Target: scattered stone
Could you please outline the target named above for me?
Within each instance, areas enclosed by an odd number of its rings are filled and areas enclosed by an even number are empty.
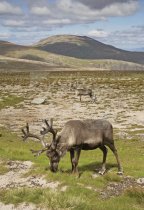
[[[43,209],[36,206],[33,204],[23,203],[17,206],[14,206],[14,204],[8,204],[6,205],[1,202],[0,203],[0,209],[3,210],[41,210]]]
[[[46,98],[36,98],[32,100],[31,103],[32,104],[37,104],[35,105],[44,104],[46,102]]]
[[[124,191],[130,188],[138,186],[138,185],[137,181],[132,177],[129,176],[125,177],[124,177],[121,182],[111,182],[111,183],[107,185],[107,187],[103,189],[100,193],[101,197],[104,199],[108,199],[108,198],[121,195]]]
[[[65,192],[67,190],[68,186],[63,186],[60,190],[61,192]]]
[[[40,187],[45,188],[49,188],[52,190],[57,190],[58,187],[60,183],[58,181],[56,182],[48,182],[43,175],[42,177],[39,176],[35,176],[23,177],[24,174],[27,173],[33,164],[32,162],[28,161],[20,162],[22,161],[8,161],[7,164],[8,169],[9,167],[9,172],[4,174],[5,175],[0,175],[0,187],[1,189],[10,188],[17,188],[24,187],[26,186],[31,188],[35,187],[36,188]]]
[[[144,178],[139,178],[139,180],[138,178],[136,182],[139,184],[144,186]]]

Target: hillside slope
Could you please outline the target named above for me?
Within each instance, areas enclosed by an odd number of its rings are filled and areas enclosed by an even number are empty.
[[[108,59],[119,60],[137,63],[142,64],[144,64],[144,52],[132,52],[119,49],[109,45],[104,44],[93,39],[85,36],[64,35],[59,35],[55,36],[49,37],[46,39],[44,39],[35,44],[34,47],[49,52],[57,54],[62,55],[73,57],[81,59]]]
[[[85,70],[83,71],[96,70],[144,70],[144,65],[134,62],[130,62],[123,60],[117,59],[112,55],[118,54],[118,50],[123,52],[123,51],[88,38],[76,36],[54,36],[43,40],[32,46],[25,46],[19,45],[4,41],[0,41],[0,71],[7,71],[11,70],[22,71],[42,70],[47,71],[55,70],[61,71],[65,70],[66,71],[74,71],[72,70],[78,71]],[[50,45],[51,47],[60,43],[62,44],[65,40],[68,46],[73,45],[77,47],[77,51],[75,48],[75,53],[72,57],[73,52],[74,53],[73,49],[65,48],[63,44],[59,49],[63,52],[61,54],[47,51],[45,48]],[[90,47],[90,42],[94,42],[97,47],[97,54],[92,54],[90,50],[92,45]],[[89,59],[79,58],[81,54],[81,56],[85,56],[90,57]],[[103,58],[102,53],[108,56],[112,58],[106,58],[108,59]],[[94,58],[94,56],[100,57],[100,53],[102,58]],[[64,56],[63,54],[67,49],[67,52]],[[54,46],[53,51],[57,49]],[[88,43],[86,39],[91,41]],[[89,56],[93,56],[93,59]],[[72,56],[67,56],[70,54]],[[85,49],[89,49],[89,51]],[[105,51],[102,50],[105,49]]]

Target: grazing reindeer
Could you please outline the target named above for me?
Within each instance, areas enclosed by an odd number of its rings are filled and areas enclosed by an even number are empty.
[[[45,121],[46,125],[46,127],[39,133],[43,136],[47,133],[52,133],[53,135],[53,139],[50,145],[47,144],[42,150],[34,151],[33,149],[32,152],[35,153],[35,156],[41,155],[40,154],[45,151],[50,161],[50,170],[55,173],[58,169],[58,165],[60,160],[66,153],[68,150],[70,153],[70,155],[72,167],[72,171],[73,173],[78,172],[77,168],[81,150],[92,150],[98,148],[102,150],[103,154],[103,158],[102,167],[99,172],[102,176],[105,173],[106,169],[107,146],[111,149],[115,156],[117,161],[118,167],[118,174],[122,174],[123,173],[122,169],[117,152],[117,151],[114,144],[113,135],[113,130],[112,126],[108,121],[99,119],[100,120],[96,120],[88,119],[83,121],[79,120],[71,120],[67,122],[62,130],[59,134],[53,129],[52,124],[52,119],[50,126],[46,119]],[[23,137],[25,141],[28,137],[32,137],[37,138],[34,134],[33,136],[29,134],[29,128],[27,128],[28,133],[23,129],[22,131],[24,135]]]
[[[82,97],[82,96],[86,96],[87,95],[92,99],[93,94],[91,89],[77,89],[76,92],[77,96],[80,96],[80,102]]]

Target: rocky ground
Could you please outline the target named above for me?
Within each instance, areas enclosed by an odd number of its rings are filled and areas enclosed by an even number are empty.
[[[15,106],[8,106],[0,110],[0,126],[6,127],[21,136],[21,128],[25,126],[27,121],[29,123],[31,132],[35,133],[39,133],[43,123],[43,119],[47,119],[54,118],[54,127],[59,130],[63,127],[64,123],[70,119],[103,118],[109,120],[113,125],[117,137],[121,139],[129,139],[134,138],[134,136],[144,142],[144,133],[140,131],[144,128],[144,107],[142,93],[138,94],[131,92],[125,92],[122,87],[116,89],[102,83],[99,86],[89,79],[87,84],[84,79],[81,79],[77,87],[81,88],[82,87],[92,88],[97,98],[96,102],[92,103],[91,99],[87,96],[82,97],[82,102],[80,102],[79,98],[75,93],[75,88],[71,87],[71,81],[73,80],[65,81],[57,80],[50,84],[46,83],[36,82],[32,80],[28,86],[14,85],[0,85],[1,96],[14,95],[25,98],[23,101]],[[32,165],[32,163],[28,161],[24,162],[14,161],[10,161],[6,163],[10,171],[4,175],[0,175],[0,189],[26,186],[31,187],[44,187],[56,190],[60,183],[58,182],[47,182],[44,177],[33,177],[31,176],[24,178],[23,174],[28,172]],[[120,195],[126,188],[133,186],[139,186],[144,187],[144,179],[142,178],[137,180],[131,177],[124,177],[123,181],[118,183],[111,183],[104,189],[100,193],[102,198],[105,199],[114,196]],[[0,202],[0,209],[6,210],[17,209],[15,210],[26,209],[32,210],[37,209],[34,205],[24,203],[16,208],[12,205],[5,205]],[[66,186],[60,190],[65,190],[67,186]],[[129,130],[134,133],[132,135]]]
[[[14,85],[16,86],[1,86],[0,88],[4,96],[10,94],[18,96],[24,97],[24,101],[16,106],[12,107],[7,107],[1,110],[0,111],[0,125],[5,126],[9,128],[13,131],[19,132],[26,122],[30,123],[31,129],[35,132],[39,132],[42,124],[42,119],[47,119],[54,118],[54,126],[59,129],[63,127],[64,123],[70,119],[82,119],[91,118],[95,119],[99,118],[108,119],[113,125],[115,129],[121,129],[120,135],[124,138],[128,138],[126,130],[132,125],[137,125],[132,129],[137,129],[138,126],[143,127],[144,119],[144,107],[141,93],[140,95],[129,93],[123,95],[123,91],[118,89],[113,89],[105,85],[101,87],[94,87],[93,90],[97,97],[96,103],[92,103],[90,98],[87,96],[82,96],[82,102],[79,101],[79,97],[75,93],[75,89],[69,88],[67,83],[65,84],[59,84],[59,83],[48,86],[48,85],[41,84],[31,83],[29,86],[25,87]],[[144,136],[141,134],[139,136],[143,141]],[[79,87],[84,87],[86,86],[80,83]]]

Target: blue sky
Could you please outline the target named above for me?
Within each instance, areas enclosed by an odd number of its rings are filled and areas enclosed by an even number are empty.
[[[49,36],[60,34],[71,34],[91,37],[99,41],[124,49],[135,49],[144,47],[144,0],[0,0],[0,40],[10,41],[15,43],[29,45]]]

